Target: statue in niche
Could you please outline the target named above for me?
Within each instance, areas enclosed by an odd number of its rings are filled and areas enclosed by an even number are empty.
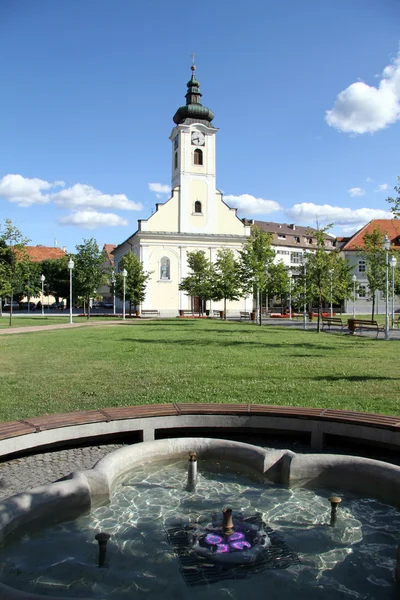
[[[170,262],[168,258],[164,257],[161,261],[160,272],[160,279],[167,280],[171,279],[170,278]]]

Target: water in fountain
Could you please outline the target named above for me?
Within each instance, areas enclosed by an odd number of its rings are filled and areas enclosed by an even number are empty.
[[[393,575],[396,551],[399,541],[400,515],[395,509],[371,499],[359,499],[340,490],[314,491],[299,488],[291,489],[266,483],[260,475],[227,463],[200,462],[195,492],[187,492],[187,460],[172,462],[150,463],[136,469],[115,490],[111,503],[73,521],[34,531],[28,530],[10,537],[0,553],[0,580],[13,587],[52,596],[117,600],[127,600],[133,598],[163,599],[168,598],[199,600],[213,597],[235,599],[258,600],[262,589],[268,589],[269,600],[295,597],[299,600],[334,600],[338,598],[392,600],[395,586]],[[191,523],[195,527],[208,524],[215,512],[220,513],[223,506],[233,507],[234,514],[253,515],[260,511],[262,518],[300,558],[300,564],[293,564],[286,569],[273,569],[254,574],[248,579],[215,579],[215,583],[188,588],[180,570],[181,565],[168,540],[167,528]],[[108,569],[97,568],[97,543],[93,536],[100,531],[111,534],[107,555]],[[339,509],[336,527],[330,527],[330,505],[327,497],[339,492],[343,499]]]

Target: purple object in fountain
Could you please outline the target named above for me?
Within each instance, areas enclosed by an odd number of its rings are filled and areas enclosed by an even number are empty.
[[[235,549],[236,550],[243,550],[251,547],[251,544],[248,542],[244,540],[240,540],[230,543],[231,548]]]
[[[227,544],[218,544],[217,547],[216,553],[219,554],[229,552],[229,545]]]
[[[235,532],[229,536],[229,543],[240,540],[243,540],[244,538],[244,534],[240,532]]]
[[[213,534],[208,534],[205,539],[206,542],[211,545],[219,544],[223,542],[223,538],[220,536]]]

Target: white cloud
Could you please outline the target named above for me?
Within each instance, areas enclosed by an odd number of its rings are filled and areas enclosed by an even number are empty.
[[[355,187],[350,189],[349,188],[348,192],[351,197],[360,196],[362,196],[366,194],[365,190],[359,187]]]
[[[170,186],[166,184],[156,183],[149,183],[148,186],[150,191],[154,192],[157,194],[157,198],[161,198],[160,194],[168,194],[172,191]]]
[[[378,192],[380,191],[384,191],[389,189],[389,185],[386,183],[385,183],[377,186],[377,187],[374,191]]]
[[[52,198],[57,206],[64,208],[74,208],[78,207],[93,208],[110,208],[116,210],[143,210],[142,204],[134,202],[128,199],[125,194],[105,194],[89,185],[77,183],[71,187],[62,190],[56,193],[52,194]]]
[[[60,184],[60,182],[51,183],[37,178],[26,178],[18,174],[8,174],[0,179],[0,196],[22,207],[27,207],[36,204],[44,204],[50,202],[51,198],[50,193],[43,193]]]
[[[361,81],[357,81],[338,94],[334,105],[331,110],[326,111],[325,119],[328,125],[344,132],[361,134],[366,133],[372,133],[387,127],[400,119],[400,53],[384,70],[378,87],[370,86]]]
[[[374,179],[373,179],[369,177],[367,177],[365,181],[368,183],[374,182]]]
[[[224,200],[230,207],[239,209],[240,211],[245,212],[249,215],[266,214],[272,213],[280,210],[280,205],[276,201],[257,198],[248,194],[243,194],[238,196],[232,195],[228,195],[224,196]]]
[[[89,209],[87,210],[78,210],[58,219],[58,224],[65,226],[75,226],[86,229],[94,229],[107,226],[124,226],[128,225],[128,221],[117,215],[112,213],[103,213]]]
[[[373,219],[387,219],[392,217],[391,212],[378,209],[362,208],[356,209],[327,205],[318,205],[311,203],[296,204],[291,208],[285,210],[285,213],[289,216],[291,220],[308,225],[317,222],[321,225],[329,223],[333,223],[336,226],[341,226],[348,227],[352,225],[357,229]]]

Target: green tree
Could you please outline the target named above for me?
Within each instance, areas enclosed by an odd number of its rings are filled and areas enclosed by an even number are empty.
[[[331,302],[331,277],[332,279],[332,301],[336,302],[346,297],[350,296],[352,287],[351,276],[351,267],[347,261],[340,256],[339,250],[327,251],[325,246],[326,232],[330,229],[331,225],[315,231],[316,245],[315,251],[306,253],[306,272],[301,274],[297,279],[296,283],[297,291],[302,293],[305,303],[316,304],[318,309],[317,333],[321,331],[321,313],[324,304]]]
[[[46,295],[53,295],[59,302],[60,298],[67,299],[67,304],[69,304],[69,280],[68,261],[68,257],[66,256],[58,259],[49,259],[45,260],[40,263],[40,271],[45,277],[45,283]]]
[[[23,236],[22,232],[17,227],[13,225],[11,219],[5,219],[3,224],[0,228],[0,290],[2,295],[10,297],[10,306],[9,325],[12,326],[12,305],[15,294],[20,294],[21,290],[26,286],[25,282],[29,279],[30,265],[28,255],[26,250],[26,246],[29,240]]]
[[[394,217],[396,218],[400,218],[400,177],[397,177],[398,181],[398,185],[393,187],[397,195],[394,199],[394,197],[389,197],[387,198],[387,202],[392,205],[391,208],[391,213],[392,211]]]
[[[282,302],[283,297],[287,297],[289,293],[289,281],[288,270],[282,261],[270,264],[267,271],[266,290],[265,288],[267,298],[280,297]],[[268,300],[266,302],[268,305]]]
[[[376,296],[377,291],[385,291],[386,271],[386,259],[385,252],[382,246],[384,235],[379,229],[375,228],[372,233],[367,233],[363,236],[364,246],[357,253],[366,261],[366,274],[368,282],[368,297],[372,302],[371,315],[371,319],[374,320]]]
[[[226,304],[227,300],[233,301],[238,300],[241,296],[241,285],[239,275],[239,263],[235,256],[234,252],[230,249],[225,248],[217,251],[217,259],[214,265],[212,298],[214,300],[224,300],[224,319],[226,319]]]
[[[122,301],[123,299],[124,279],[121,273],[122,270],[126,269],[127,273],[125,284],[125,298],[129,303],[129,314],[132,315],[132,306],[138,307],[145,301],[147,282],[151,276],[151,272],[144,271],[143,264],[135,254],[131,251],[124,256],[119,263],[120,272],[116,274],[116,294]]]
[[[183,278],[179,285],[179,289],[185,292],[189,297],[198,297],[200,301],[200,311],[202,314],[203,308],[203,304],[214,296],[214,271],[213,266],[202,251],[187,252],[187,263],[191,273],[187,277]]]
[[[275,252],[271,247],[272,235],[263,231],[257,227],[253,227],[250,235],[239,252],[240,258],[240,265],[239,269],[241,286],[244,293],[249,294],[256,294],[257,300],[257,307],[259,314],[259,323],[261,326],[261,319],[260,294],[266,291],[268,276],[268,270],[273,261],[275,256]]]
[[[73,279],[74,283],[73,288],[74,292],[74,296],[81,296],[87,301],[87,318],[90,319],[90,299],[95,296],[98,288],[102,283],[106,281],[107,275],[103,268],[106,257],[100,249],[95,239],[92,238],[88,240],[84,239],[82,244],[76,246],[77,251],[73,258],[74,262]]]

